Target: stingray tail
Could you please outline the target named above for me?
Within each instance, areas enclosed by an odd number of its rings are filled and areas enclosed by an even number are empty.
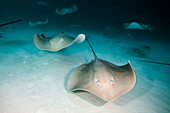
[[[150,63],[159,64],[166,65],[170,65],[170,63],[166,63],[158,62],[150,61],[142,60],[138,60],[138,61]]]
[[[7,25],[18,22],[23,21],[21,18],[20,20],[12,21],[7,23],[1,24],[0,23],[0,27],[3,26]]]
[[[86,39],[86,40],[88,43],[94,55],[96,61],[97,58],[98,59],[95,53],[93,48],[87,38]]]

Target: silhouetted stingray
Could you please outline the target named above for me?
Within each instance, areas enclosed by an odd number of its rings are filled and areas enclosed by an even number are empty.
[[[38,21],[34,23],[30,21],[28,22],[30,23],[28,23],[30,27],[35,27],[39,25],[44,25],[48,23],[48,19],[47,17],[45,21]]]
[[[72,4],[69,8],[64,8],[57,10],[59,9],[56,9],[56,13],[60,15],[64,15],[70,13],[76,12],[78,9],[76,4]]]
[[[45,6],[47,7],[51,7],[50,6],[47,2],[41,1],[39,1],[35,4]]]
[[[34,36],[34,42],[37,47],[38,48],[44,50],[54,51],[58,51],[64,48],[69,46],[75,42],[75,41],[79,43],[83,42],[85,40],[85,36],[84,34],[80,34],[75,38],[77,39],[75,39],[71,37],[66,35],[62,32],[62,33],[52,37],[46,38],[45,37],[43,34],[41,36],[35,35]]]
[[[121,95],[131,90],[134,86],[136,81],[136,77],[134,72],[129,62],[128,64],[122,66],[118,66],[104,60],[100,59],[98,59],[92,47],[87,39],[86,39],[92,50],[95,57],[95,59],[90,62],[90,63],[79,66],[72,74],[68,82],[68,89],[72,91],[79,90],[84,90],[96,95],[106,101],[111,101],[115,99]]]
[[[124,23],[124,28],[127,29],[132,29],[145,30],[150,30],[151,31],[156,29],[150,25],[148,25],[140,23],[134,22],[130,22],[132,23]]]

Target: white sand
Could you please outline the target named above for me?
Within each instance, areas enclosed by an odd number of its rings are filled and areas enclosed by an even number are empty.
[[[66,88],[67,81],[73,69],[84,63],[91,61],[94,57],[86,41],[78,45],[77,42],[64,50],[57,52],[42,51],[36,48],[33,42],[33,34],[45,32],[44,34],[49,36],[62,31],[54,29],[47,31],[45,29],[41,30],[33,29],[24,29],[18,28],[7,32],[2,39],[0,37],[0,109],[0,113],[166,113],[170,112],[170,107],[169,109],[170,101],[170,67],[162,65],[152,64],[137,61],[134,59],[151,59],[164,62],[170,62],[170,54],[168,54],[170,47],[167,43],[161,43],[154,41],[142,41],[139,39],[130,39],[123,35],[109,36],[105,36],[99,31],[75,31],[64,30],[70,35],[77,36],[79,32],[87,34],[92,45],[98,57],[118,65],[126,64],[129,59],[136,73],[137,81],[135,87],[129,92],[123,95],[114,101],[112,102],[105,102],[95,96],[85,92],[75,93],[68,92]],[[148,45],[151,47],[151,51],[147,58],[139,58],[131,56],[127,54],[128,48],[141,46],[143,45]]]

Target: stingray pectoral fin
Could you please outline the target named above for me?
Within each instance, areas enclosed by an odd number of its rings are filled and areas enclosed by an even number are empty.
[[[77,43],[80,43],[84,41],[85,39],[85,35],[83,34],[79,34],[75,40]]]
[[[88,83],[90,80],[90,75],[89,71],[90,73],[88,66],[89,68],[89,64],[84,64],[80,66],[74,71],[69,79],[68,84],[68,86],[67,86],[70,91],[78,90],[81,89],[85,89],[87,87]]]
[[[111,68],[111,72],[117,83],[116,85],[118,85],[120,93],[120,95],[121,95],[131,90],[134,86],[136,82],[136,76],[134,71],[130,63],[130,60],[128,63],[122,66],[117,66],[108,62],[108,64],[109,64]]]
[[[46,50],[50,49],[51,46],[50,41],[49,39],[43,39],[39,36],[38,35],[34,35],[34,42],[37,48],[44,50]]]
[[[123,85],[126,86],[126,88],[123,92],[123,94],[131,90],[134,86],[136,82],[136,76],[134,71],[130,63],[130,62],[129,60],[128,64],[127,64],[123,66],[120,67],[123,69],[124,69],[124,71],[120,79],[121,82],[122,80],[122,87]]]

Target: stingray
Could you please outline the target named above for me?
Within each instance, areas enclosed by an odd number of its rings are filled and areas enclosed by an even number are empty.
[[[129,23],[124,23],[124,28],[127,29],[132,29],[145,30],[150,30],[151,31],[155,29],[153,26],[140,23],[136,22],[133,22]]]
[[[134,86],[136,81],[136,78],[135,73],[130,64],[130,62],[125,65],[121,66],[118,66],[109,62],[98,58],[95,53],[91,45],[87,39],[86,39],[91,48],[92,51],[94,55],[95,59],[90,62],[91,63],[81,65],[73,72],[68,81],[68,90],[73,91],[79,90],[83,90],[91,93],[97,96],[106,101],[112,101],[131,90]]]
[[[30,21],[29,23],[28,23],[30,27],[35,27],[39,25],[44,25],[48,23],[48,19],[47,17],[45,21],[38,21],[34,23]]]
[[[56,9],[56,13],[60,15],[64,15],[69,13],[73,13],[77,11],[78,10],[77,5],[73,4],[68,8]]]
[[[75,42],[80,43],[84,41],[85,39],[85,35],[83,34],[79,34],[75,39],[72,37],[68,36],[62,32],[61,34],[56,35],[52,37],[44,38],[46,37],[42,34],[41,36],[37,35],[34,35],[34,42],[37,47],[38,48],[42,50],[43,50],[55,51],[53,52],[58,51],[69,46]]]
[[[40,1],[35,4],[45,6],[47,7],[50,7],[50,5],[46,2]]]

